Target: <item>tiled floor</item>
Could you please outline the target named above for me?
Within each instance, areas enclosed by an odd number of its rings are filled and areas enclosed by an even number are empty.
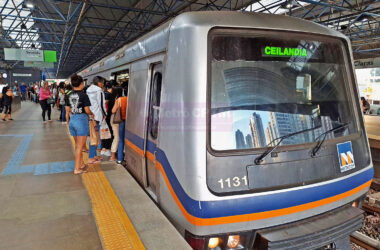
[[[65,126],[56,121],[58,114],[57,110],[53,111],[52,117],[54,122],[46,124],[42,124],[41,109],[38,104],[28,102],[22,104],[22,109],[14,114],[14,121],[0,122],[0,249],[92,249],[102,249],[87,192],[83,184],[80,176],[75,176],[71,173],[74,159],[70,140],[66,133]]]

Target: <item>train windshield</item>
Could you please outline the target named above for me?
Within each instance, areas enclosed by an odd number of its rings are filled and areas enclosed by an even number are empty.
[[[343,123],[351,123],[347,129],[337,130],[327,135],[326,141],[351,134],[357,132],[353,107],[354,102],[351,98],[347,70],[345,63],[345,48],[342,42],[338,39],[289,33],[262,32],[251,35],[243,35],[231,32],[211,35],[210,41],[211,61],[210,69],[211,73],[210,128],[211,138],[210,143],[213,150],[221,151],[228,150],[246,150],[271,146],[277,138],[299,131],[310,129],[310,131],[292,136],[282,141],[280,146],[312,143],[316,141],[321,134],[338,126]]]

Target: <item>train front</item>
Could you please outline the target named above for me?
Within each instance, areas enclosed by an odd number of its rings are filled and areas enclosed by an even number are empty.
[[[205,238],[190,234],[186,236],[194,248],[204,249],[313,249],[329,245],[349,250],[349,235],[361,227],[363,215],[361,210],[356,208],[369,187],[373,174],[369,147],[363,122],[348,42],[342,37],[296,32],[253,29],[242,29],[214,28],[208,34],[208,98],[207,179],[208,190],[219,199],[202,203],[201,225],[216,233]]]

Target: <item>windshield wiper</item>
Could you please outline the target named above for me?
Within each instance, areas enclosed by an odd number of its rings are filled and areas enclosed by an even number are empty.
[[[318,141],[316,145],[316,147],[315,145],[311,151],[311,155],[313,158],[320,149],[326,138],[327,134],[340,129],[348,126],[349,124],[349,122],[345,122],[347,123],[343,123],[331,129],[326,131],[317,137],[316,140],[322,137],[323,135],[323,139]]]
[[[311,131],[316,129],[321,128],[321,125],[315,127],[299,131],[292,133],[276,138],[266,145],[268,146],[270,145],[277,140],[280,140],[271,148],[268,147],[266,151],[261,154],[260,156],[256,157],[254,161],[256,165],[259,165],[267,155],[273,152],[280,144],[283,140],[296,135]]]

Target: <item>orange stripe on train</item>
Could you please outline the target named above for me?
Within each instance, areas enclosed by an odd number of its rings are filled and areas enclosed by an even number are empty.
[[[363,190],[371,185],[372,180],[365,183],[353,189],[341,194],[320,200],[296,206],[280,209],[256,213],[224,217],[208,218],[199,218],[189,214],[180,201],[172,187],[161,164],[157,160],[156,162],[155,167],[160,171],[171,194],[182,213],[188,221],[194,225],[199,226],[210,226],[233,223],[237,223],[251,221],[266,219],[281,216],[287,215],[307,210],[332,203],[348,197],[357,193]],[[129,140],[125,139],[127,145],[141,156],[144,156],[143,151],[131,142]],[[147,151],[147,158],[154,161],[154,155]]]

